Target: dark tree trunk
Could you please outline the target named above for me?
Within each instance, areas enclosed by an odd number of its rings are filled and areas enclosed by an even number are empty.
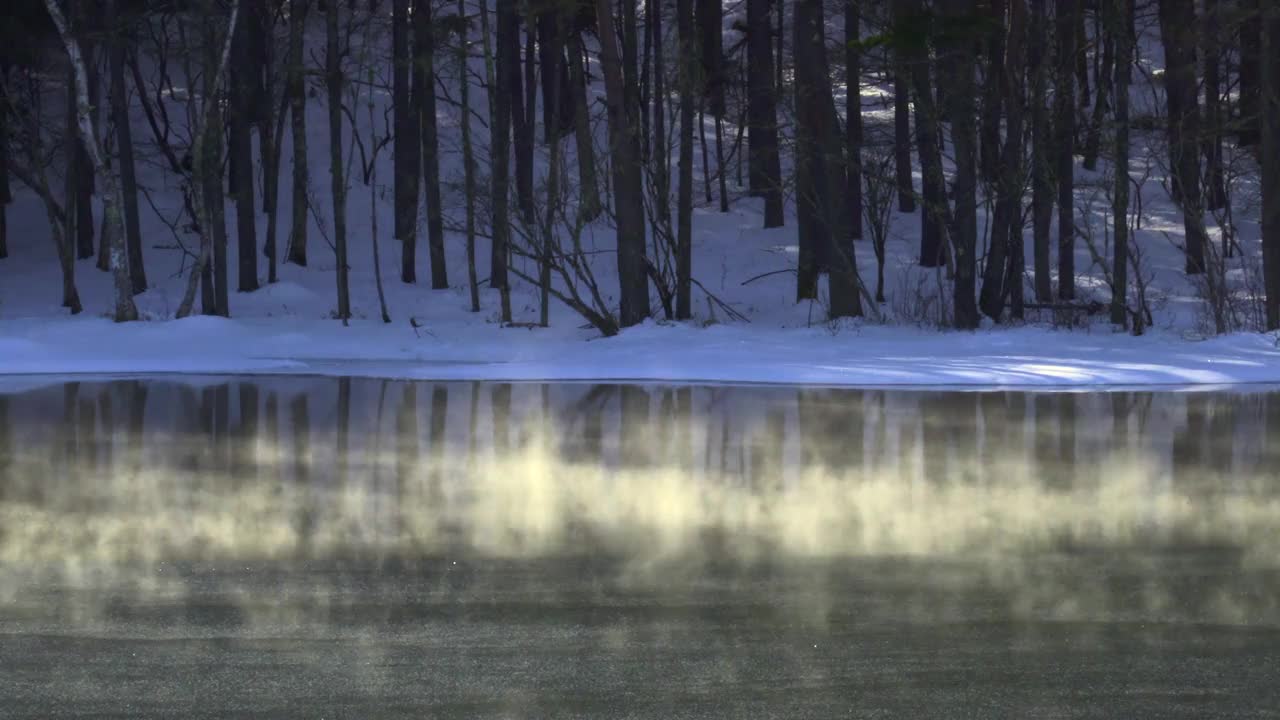
[[[1261,9],[1269,0],[1239,0],[1239,38],[1240,48],[1238,144],[1247,148],[1257,145],[1260,139],[1261,117],[1260,112],[1261,106],[1260,77],[1262,69],[1261,38],[1262,19]]]
[[[652,47],[653,100],[652,143],[653,151],[649,159],[652,166],[656,198],[657,213],[664,224],[670,222],[670,150],[667,137],[666,96],[665,75],[666,71],[662,25],[663,4],[658,0],[651,0],[646,18],[648,33]],[[650,71],[646,68],[644,75],[648,77]]]
[[[9,140],[8,117],[7,111],[0,109],[0,259],[5,259],[9,256],[8,245],[7,205],[13,201],[9,173],[9,155],[10,151]],[[0,77],[0,107],[4,106],[7,100],[4,94],[3,87],[5,78]]]
[[[255,22],[255,41],[261,54],[263,69],[262,103],[259,128],[261,164],[263,169],[262,210],[267,217],[266,232],[263,249],[268,264],[267,279],[268,284],[277,282],[279,254],[277,240],[280,150],[283,143],[284,119],[283,112],[277,117],[275,94],[276,74],[273,30],[274,24],[274,9],[265,5],[259,5]]]
[[[1205,12],[1202,25],[1205,110],[1205,124],[1203,136],[1204,155],[1207,165],[1206,178],[1207,186],[1206,191],[1207,209],[1216,211],[1226,208],[1227,201],[1223,163],[1221,81],[1222,50],[1221,45],[1221,0],[1204,0]],[[1230,244],[1225,242],[1224,255],[1230,258]]]
[[[204,228],[212,240],[212,267],[206,264],[205,269],[211,271],[205,275],[206,286],[212,283],[212,296],[206,294],[204,299],[212,301],[212,307],[204,306],[204,313],[229,317],[229,276],[227,258],[228,233],[227,232],[222,168],[223,164],[223,142],[225,131],[221,101],[211,101],[207,103],[207,123],[203,147],[204,161],[201,165],[205,207],[209,209],[211,228]],[[206,19],[204,29],[204,63],[206,68],[216,68],[220,62],[217,39],[210,19]],[[215,73],[205,72],[205,97],[214,97],[217,91]]]
[[[531,225],[534,221],[533,177],[534,131],[536,112],[536,97],[534,91],[534,29],[526,16],[526,32],[527,40],[524,63],[521,62],[519,38],[519,29],[514,43],[514,60],[517,70],[511,87],[513,113],[516,172],[516,193],[518,206],[525,222]]]
[[[107,23],[111,31],[109,52],[111,111],[116,133],[126,241],[132,291],[135,295],[146,291],[147,287],[141,238],[133,144],[124,73],[126,42],[117,13],[119,0],[110,0],[106,3]],[[0,204],[8,190],[0,187]],[[0,241],[0,257],[3,257],[3,243]],[[0,179],[0,185],[6,184],[6,180]],[[5,155],[4,151],[0,149],[0,156]]]
[[[935,97],[929,58],[928,39],[932,36],[931,21],[920,0],[900,0],[895,5],[899,10],[897,35],[914,39],[906,42],[905,57],[914,92],[916,133],[923,178],[921,239],[919,264],[924,267],[937,267],[944,264],[947,201],[940,146],[939,113],[934,101]]]
[[[627,327],[643,322],[650,314],[645,250],[646,234],[641,159],[639,155],[638,98],[634,98],[634,89],[624,82],[623,61],[617,45],[610,0],[596,0],[602,68],[605,82],[611,152],[612,156],[611,169],[614,180],[614,199],[617,230],[617,249],[620,295],[620,325]]]
[[[491,130],[491,221],[492,247],[489,286],[505,293],[509,289],[507,264],[511,220],[509,211],[510,181],[509,175],[512,102],[511,84],[518,84],[518,30],[515,0],[496,0],[496,87],[492,91],[494,95],[494,118]],[[504,322],[509,322],[511,318],[503,318]]]
[[[1111,98],[1112,80],[1114,76],[1115,50],[1115,33],[1107,32],[1101,40],[1103,48],[1097,79],[1097,94],[1091,118],[1088,124],[1086,139],[1083,151],[1082,165],[1086,170],[1093,171],[1097,170],[1097,162],[1100,152],[1104,125]]]
[[[421,156],[420,127],[421,107],[427,93],[434,93],[434,89],[419,67],[414,73],[415,65],[410,49],[410,12],[411,0],[392,0],[392,109],[394,133],[393,158],[394,193],[394,236],[401,248],[401,280],[405,283],[416,283],[417,224],[421,174],[420,161]]]
[[[233,98],[232,154],[240,171],[234,192],[237,217],[238,263],[238,292],[250,292],[258,290],[256,228],[252,147],[252,132],[256,111],[254,104],[254,76],[257,64],[250,50],[253,18],[250,13],[240,12],[237,17],[237,24],[231,59]]]
[[[346,179],[343,170],[342,106],[343,75],[340,64],[339,33],[339,3],[332,3],[326,10],[326,50],[325,61],[329,130],[331,187],[332,191],[337,295],[337,318],[343,321],[344,325],[351,316],[348,275],[348,261],[346,227]]]
[[[894,151],[896,182],[898,203],[898,212],[911,213],[915,211],[916,204],[912,173],[911,150],[910,95],[909,74],[903,48],[897,47],[893,50],[894,126]]]
[[[1047,93],[1049,62],[1044,49],[1049,30],[1046,14],[1046,0],[1031,0],[1031,21],[1028,63],[1031,79],[1030,104],[1032,125],[1031,156],[1034,287],[1037,302],[1047,303],[1052,301],[1050,261],[1050,232],[1054,199],[1054,174],[1051,163],[1052,138]]]
[[[443,228],[443,210],[441,202],[438,129],[436,115],[434,48],[430,0],[416,0],[414,16],[414,51],[416,55],[415,72],[421,76],[416,82],[422,89],[418,105],[421,137],[421,166],[425,188],[426,212],[433,289],[444,289],[448,287]]]
[[[703,81],[702,88],[708,111],[714,117],[722,117],[725,110],[725,90],[722,43],[723,8],[720,0],[695,0],[695,19],[699,37],[700,63]]]
[[[563,11],[557,3],[539,3],[536,15],[541,87],[543,102],[544,141],[549,143],[573,130],[574,111],[571,92],[556,92],[557,99],[553,99],[553,90],[569,88],[568,70],[565,60],[565,45],[562,33],[557,32]]]
[[[1264,20],[1261,44],[1259,76],[1260,84],[1259,94],[1261,115],[1262,167],[1262,240],[1264,273],[1266,326],[1268,330],[1280,330],[1280,10],[1272,7]]]
[[[1112,296],[1110,308],[1110,319],[1113,324],[1123,327],[1127,326],[1127,307],[1129,232],[1129,106],[1129,92],[1133,52],[1129,31],[1129,25],[1133,11],[1132,0],[1117,0],[1118,9],[1108,3],[1107,31],[1114,39],[1116,50],[1116,61],[1114,67],[1115,115],[1114,158],[1113,225]]]
[[[974,70],[974,44],[966,41],[962,30],[975,11],[974,0],[948,0],[944,10],[950,30],[947,34],[958,40],[951,44],[951,55],[947,64],[952,68],[950,90],[946,96],[951,106],[948,113],[952,126],[951,134],[954,148],[955,174],[952,189],[954,204],[952,223],[952,245],[955,267],[954,298],[954,321],[957,329],[976,329],[979,324],[979,314],[976,302],[977,202],[978,158]]]
[[[997,75],[1007,117],[1006,139],[997,164],[999,171],[996,184],[997,197],[992,219],[990,251],[986,259],[980,301],[981,312],[999,322],[1007,299],[1017,287],[1020,292],[1023,272],[1022,246],[1023,144],[1024,115],[1023,110],[1023,76],[1026,70],[1027,31],[1026,26],[1026,5],[1020,0],[1016,0],[1010,5],[1007,47],[996,65],[989,65],[988,72]]]
[[[796,182],[799,240],[801,255],[797,297],[803,300],[816,294],[816,260],[826,259],[829,282],[829,318],[856,317],[862,314],[855,255],[849,238],[846,178],[841,135],[833,98],[824,41],[823,8],[821,0],[798,0],[795,4],[793,51],[796,121]]]
[[[691,257],[693,177],[692,178],[694,131],[693,71],[695,66],[693,6],[693,0],[678,0],[676,5],[679,55],[679,126],[677,224],[677,258],[676,319],[685,320],[691,318]]]
[[[570,33],[567,44],[571,88],[567,89],[574,103],[574,122],[579,178],[579,213],[583,221],[594,221],[602,212],[602,204],[598,187],[594,141],[590,120],[587,96],[588,87],[584,65],[582,41],[578,33]],[[665,172],[666,166],[664,157],[661,169]]]
[[[775,94],[773,58],[771,50],[770,0],[747,0],[748,109],[749,188],[751,192],[764,198],[764,228],[781,227],[784,223],[784,217],[777,122],[777,99]]]
[[[285,262],[307,266],[307,224],[309,171],[307,165],[305,62],[304,48],[305,42],[305,18],[309,3],[304,0],[290,6],[286,91],[288,96],[293,150],[291,227]]]
[[[1075,296],[1074,156],[1076,121],[1075,89],[1078,49],[1077,31],[1079,26],[1080,0],[1056,0],[1056,38],[1058,50],[1054,110],[1055,177],[1057,185],[1058,225],[1058,299],[1071,301]]]
[[[846,86],[846,138],[845,145],[848,213],[850,218],[849,237],[860,240],[863,236],[862,157],[863,127],[860,88],[861,84],[860,13],[860,0],[845,0]]]
[[[1005,101],[1005,76],[1008,71],[1004,64],[1005,57],[1007,0],[981,0],[981,4],[989,5],[985,10],[990,13],[991,26],[987,31],[985,46],[985,72],[981,114],[981,175],[985,183],[992,185],[999,183],[1001,174],[1000,161],[1002,154],[1000,131],[1000,120]]]
[[[1195,49],[1196,19],[1192,0],[1160,0],[1159,11],[1161,34],[1166,60],[1165,82],[1169,127],[1170,162],[1174,200],[1182,210],[1185,234],[1185,270],[1189,275],[1204,272],[1204,251],[1206,236],[1203,220],[1203,204],[1200,188],[1200,129]]]

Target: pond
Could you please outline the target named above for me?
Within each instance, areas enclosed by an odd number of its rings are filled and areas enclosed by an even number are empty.
[[[0,384],[0,715],[23,717],[480,717],[827,718],[839,716],[1205,717],[1267,714],[1280,705],[1280,392],[1265,388],[1207,392],[1022,393],[711,386],[447,383],[297,377],[171,377]]]

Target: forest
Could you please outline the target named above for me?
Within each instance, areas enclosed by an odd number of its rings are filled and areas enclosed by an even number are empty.
[[[642,0],[8,0],[0,31],[0,315],[105,313],[118,322],[248,313],[272,315],[292,303],[339,322],[407,314],[416,333],[420,323],[406,303],[447,304],[501,326],[546,327],[552,319],[608,336],[643,322],[750,323],[785,305],[782,322],[908,325],[967,330],[995,324],[1105,325],[1139,335],[1154,327],[1194,327],[1204,335],[1280,329],[1280,7],[1265,0]]]

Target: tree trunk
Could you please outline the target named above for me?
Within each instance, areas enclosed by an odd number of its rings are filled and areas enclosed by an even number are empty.
[[[720,0],[695,0],[695,21],[698,32],[698,48],[700,56],[701,77],[703,81],[702,88],[707,105],[707,111],[714,117],[722,117],[725,109],[723,58],[723,9]]]
[[[595,150],[587,99],[588,88],[583,59],[583,48],[581,38],[576,32],[570,32],[567,45],[570,80],[570,89],[574,105],[574,123],[579,179],[579,216],[584,223],[594,220],[600,215],[602,208],[597,179]]]
[[[1046,15],[1046,0],[1031,0],[1031,22],[1029,50],[1029,71],[1031,75],[1030,101],[1032,120],[1032,144],[1031,153],[1034,286],[1037,303],[1049,303],[1052,299],[1050,268],[1050,231],[1053,207],[1054,175],[1050,161],[1052,142],[1047,93],[1049,63],[1044,50],[1044,39],[1048,37],[1048,25]]]
[[[401,247],[401,281],[412,284],[416,282],[417,229],[421,155],[420,128],[421,106],[427,93],[434,93],[434,87],[426,83],[423,71],[411,72],[415,65],[410,52],[410,0],[392,0],[392,112],[395,138],[393,148],[394,203],[393,220],[394,237]]]
[[[1199,274],[1205,270],[1204,250],[1207,240],[1203,220],[1203,204],[1200,188],[1200,130],[1195,49],[1196,20],[1192,0],[1160,0],[1159,9],[1162,42],[1166,59],[1165,83],[1169,126],[1170,165],[1174,200],[1182,210],[1185,234],[1185,270],[1187,274]]]
[[[1260,112],[1261,108],[1260,76],[1262,71],[1261,30],[1263,23],[1261,12],[1262,4],[1271,0],[1239,0],[1239,15],[1238,26],[1240,48],[1238,144],[1243,147],[1253,147],[1259,143],[1262,120]]]
[[[797,297],[802,300],[817,289],[815,261],[827,260],[829,303],[828,316],[832,318],[861,316],[862,312],[855,256],[849,235],[845,162],[825,50],[822,0],[798,0],[795,4],[793,51],[796,121],[796,177],[799,241],[802,258]]]
[[[124,74],[125,54],[125,39],[116,14],[119,0],[108,0],[106,7],[107,26],[111,29],[109,62],[110,66],[111,100],[111,112],[117,135],[118,158],[128,259],[132,292],[136,295],[146,291],[147,285],[141,239],[133,145]],[[0,195],[4,194],[4,190],[0,188]]]
[[[937,267],[944,264],[947,201],[940,146],[939,118],[931,75],[928,40],[932,35],[930,16],[925,12],[920,0],[900,0],[894,6],[899,10],[897,35],[916,39],[905,41],[905,59],[914,90],[916,135],[923,177],[923,201],[919,265],[925,267]]]
[[[513,84],[518,84],[518,29],[515,5],[516,0],[496,0],[496,88],[492,89],[494,96],[494,117],[491,128],[491,224],[492,244],[489,286],[499,290],[504,298],[509,290],[507,263],[511,219],[509,209],[510,187],[510,149]],[[511,322],[509,303],[504,303],[502,322]]]
[[[1097,96],[1093,108],[1092,116],[1088,124],[1086,140],[1083,152],[1082,166],[1087,170],[1096,171],[1098,157],[1100,153],[1103,129],[1111,96],[1112,80],[1114,76],[1115,50],[1115,35],[1111,32],[1105,32],[1105,36],[1101,40],[1103,47],[1102,57],[1097,79]]]
[[[1207,210],[1221,210],[1226,207],[1227,201],[1223,163],[1221,81],[1222,50],[1221,45],[1221,0],[1204,0],[1205,13],[1202,25],[1205,109],[1206,121],[1203,136],[1205,162],[1209,165],[1206,170]],[[1230,244],[1226,242],[1223,255],[1230,258]]]
[[[1272,6],[1263,20],[1263,30],[1261,38],[1259,92],[1261,123],[1262,159],[1262,241],[1264,272],[1266,326],[1268,330],[1280,330],[1280,12]]]
[[[862,156],[863,128],[860,88],[861,90],[860,0],[845,0],[846,84],[846,134],[845,145],[848,211],[850,219],[849,236],[854,240],[863,238]]]
[[[656,211],[664,225],[670,222],[670,149],[667,136],[666,95],[665,75],[666,71],[662,25],[663,3],[655,0],[649,4],[652,13],[646,15],[647,28],[652,39],[653,101],[652,144],[653,152],[650,158],[654,180],[657,207]]]
[[[253,19],[249,12],[240,16],[235,32],[235,64],[232,69],[235,95],[232,99],[234,114],[232,134],[233,144],[231,150],[240,171],[235,190],[238,250],[238,292],[250,292],[258,290],[256,229],[252,143],[252,132],[256,111],[254,104],[254,75],[257,63],[250,51],[252,44],[250,38]]]
[[[981,138],[981,178],[989,185],[999,184],[1001,175],[1000,160],[1002,153],[1000,130],[1000,120],[1005,101],[1005,77],[1008,71],[1004,64],[1005,59],[1007,0],[982,0],[982,4],[987,4],[992,26],[987,30],[985,41],[986,65],[982,98]]]
[[[676,272],[677,276],[676,301],[676,319],[685,321],[691,317],[691,255],[693,183],[694,103],[693,99],[695,56],[694,43],[693,0],[677,0],[676,4],[679,54],[678,68],[679,96],[679,133]]]
[[[276,114],[275,87],[276,74],[274,40],[272,33],[274,13],[272,8],[260,5],[255,33],[260,36],[256,42],[260,45],[263,61],[263,103],[259,128],[261,163],[263,170],[263,187],[262,210],[267,217],[266,235],[263,250],[268,263],[267,283],[275,283],[278,279],[278,256],[277,238],[280,149],[283,143],[284,113],[278,118]]]
[[[346,225],[346,180],[343,168],[342,115],[342,89],[344,80],[340,62],[339,35],[339,3],[330,3],[326,13],[326,48],[325,63],[328,104],[331,185],[332,189],[337,295],[337,316],[345,326],[351,316],[349,291]]]
[[[467,71],[468,59],[468,26],[466,18],[465,0],[458,0],[458,45],[457,54],[460,71],[459,78],[461,104],[459,122],[461,133],[464,180],[465,229],[471,311],[477,313],[480,309],[475,254],[476,232],[475,207],[476,197],[476,182],[471,138],[470,77]]]
[[[1023,166],[1023,75],[1026,69],[1027,32],[1025,2],[1015,0],[1010,6],[1007,44],[1002,57],[998,58],[1000,65],[990,65],[987,72],[998,73],[1001,89],[997,92],[1004,100],[1007,126],[1003,149],[996,162],[999,172],[996,184],[997,198],[991,223],[990,250],[986,259],[980,301],[981,312],[999,322],[1007,299],[1016,287],[1021,290],[1023,269],[1022,252],[1022,198],[1024,177]]]
[[[1129,234],[1129,188],[1131,180],[1129,173],[1129,92],[1133,53],[1128,27],[1133,11],[1132,0],[1117,0],[1116,5],[1108,4],[1107,32],[1113,36],[1116,48],[1114,71],[1114,108],[1115,124],[1114,147],[1113,229],[1112,296],[1110,307],[1110,318],[1112,323],[1121,327],[1127,327],[1127,305]]]
[[[898,204],[898,211],[904,213],[914,213],[916,206],[915,193],[912,174],[911,151],[910,90],[905,52],[900,46],[893,49],[894,129],[894,148],[895,170]]]
[[[944,61],[953,69],[949,76],[952,83],[946,96],[950,105],[948,114],[952,124],[951,134],[954,148],[955,174],[952,189],[954,199],[952,248],[955,266],[954,297],[954,321],[957,329],[976,329],[979,324],[979,314],[975,299],[976,283],[978,150],[976,118],[973,43],[967,42],[962,29],[975,10],[974,0],[948,0],[944,10],[950,30],[947,34],[957,40],[949,46],[953,49],[949,61]]]
[[[310,4],[308,0],[299,0],[290,4],[286,91],[288,95],[293,152],[291,228],[285,262],[306,266],[308,261],[307,252],[307,219],[309,203],[308,191],[309,175],[307,163],[305,63],[304,47],[305,41],[305,17]]]
[[[76,40],[71,34],[55,0],[46,0],[46,6],[66,49],[75,78],[77,123],[82,144],[87,152],[99,185],[103,191],[103,203],[106,226],[110,234],[110,267],[113,277],[114,321],[119,322],[138,320],[138,314],[134,301],[128,266],[121,191],[119,178],[109,170],[93,123],[86,63]]]
[[[1057,187],[1058,223],[1058,299],[1073,300],[1075,296],[1074,161],[1076,99],[1075,94],[1076,64],[1078,42],[1077,33],[1080,10],[1079,0],[1056,0],[1056,40],[1058,50],[1054,108],[1054,168]]]
[[[751,193],[764,198],[764,228],[781,227],[784,223],[784,216],[777,122],[776,87],[773,82],[774,70],[771,49],[770,0],[747,0],[747,11],[748,100],[748,150],[749,154],[748,179]]]
[[[620,323],[624,328],[643,322],[650,314],[645,252],[646,236],[641,160],[639,156],[638,111],[624,82],[622,60],[616,42],[610,0],[596,0],[602,68],[605,82],[614,187],[620,300]]]
[[[426,210],[429,248],[433,289],[444,289],[448,286],[443,227],[443,211],[441,198],[438,129],[436,115],[434,48],[430,0],[416,0],[415,12],[414,41],[417,58],[414,70],[422,76],[418,83],[423,90],[419,104],[422,160],[421,164],[425,185]]]
[[[536,101],[533,91],[534,80],[533,47],[533,29],[526,16],[527,49],[525,62],[521,61],[519,29],[518,24],[511,48],[513,66],[516,70],[512,76],[511,92],[516,178],[516,195],[518,207],[525,222],[531,225],[534,221],[533,174],[534,140],[534,129],[536,113]]]
[[[0,109],[0,260],[9,256],[7,240],[8,235],[7,214],[7,205],[13,201],[9,175],[9,156],[10,150],[9,141],[8,112]],[[7,102],[3,87],[5,78],[0,77],[0,107]]]

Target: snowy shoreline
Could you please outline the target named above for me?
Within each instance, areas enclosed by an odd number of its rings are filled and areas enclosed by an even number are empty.
[[[718,325],[704,328],[648,323],[608,339],[579,328],[534,329],[485,325],[411,327],[408,322],[387,325],[364,319],[344,328],[333,320],[196,318],[117,325],[103,318],[0,320],[0,380],[22,376],[269,375],[349,376],[452,381],[568,382],[797,385],[923,389],[1058,389],[1062,390],[1189,389],[1246,384],[1280,383],[1280,348],[1274,335],[1242,333],[1196,341],[1165,330],[1138,337],[1095,330],[1062,331],[1039,327],[999,328],[967,333],[875,326],[770,328]]]

